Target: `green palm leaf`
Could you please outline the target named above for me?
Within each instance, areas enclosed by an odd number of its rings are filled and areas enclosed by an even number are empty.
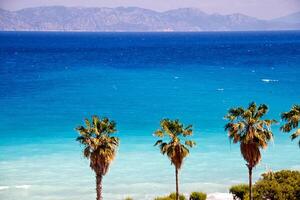
[[[155,146],[159,146],[162,154],[167,154],[168,157],[173,165],[174,165],[179,169],[181,166],[183,162],[184,158],[188,156],[189,152],[188,148],[193,148],[196,144],[194,141],[190,140],[184,140],[185,138],[192,135],[193,134],[192,125],[189,125],[185,127],[184,126],[179,120],[175,120],[163,119],[160,123],[161,128],[159,130],[155,131],[154,136],[162,138],[156,141]],[[167,136],[169,140],[165,142],[162,140]],[[183,140],[182,144],[181,140]]]
[[[99,117],[94,115],[92,118],[91,122],[87,119],[84,120],[86,126],[79,126],[75,129],[81,134],[75,139],[79,142],[84,146],[83,153],[84,157],[90,159],[90,167],[97,173],[95,174],[100,174],[105,175],[108,170],[110,164],[114,158],[119,144],[119,138],[110,136],[111,134],[116,132],[116,123],[113,121],[111,121],[107,118],[100,119]]]
[[[264,104],[257,106],[255,102],[251,102],[247,108],[245,109],[241,107],[235,108],[231,108],[228,113],[225,117],[229,122],[224,127],[227,132],[230,139],[234,143],[240,143],[244,147],[254,148],[256,150],[243,150],[241,154],[250,152],[259,154],[258,158],[256,155],[251,156],[243,155],[243,156],[249,165],[250,162],[253,168],[261,160],[260,155],[259,148],[266,148],[269,141],[273,139],[273,134],[271,130],[271,126],[277,121],[273,119],[261,119],[268,111],[268,107]]]
[[[294,129],[298,128],[300,120],[300,105],[294,105],[291,109],[290,111],[282,113],[281,116],[282,120],[285,121],[285,124],[280,127],[281,131],[285,132],[289,132],[293,130]],[[298,129],[292,134],[291,135],[291,139],[293,140],[299,137],[300,133],[300,129]],[[300,146],[300,139],[299,141],[299,148]]]

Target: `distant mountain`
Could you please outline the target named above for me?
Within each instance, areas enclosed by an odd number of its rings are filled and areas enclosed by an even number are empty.
[[[166,11],[167,12],[158,12],[151,10],[136,7],[98,8],[65,7],[61,6],[52,6],[50,7],[44,7],[28,8],[17,11],[7,11],[0,8],[0,30],[9,31],[235,31],[258,30],[300,30],[300,25],[299,21],[293,19],[297,18],[298,14],[268,21],[262,20],[238,13],[229,15],[211,14],[205,13],[198,9],[192,8],[184,8]]]
[[[287,23],[294,24],[300,24],[300,12],[297,12],[286,16],[274,19],[272,21]]]

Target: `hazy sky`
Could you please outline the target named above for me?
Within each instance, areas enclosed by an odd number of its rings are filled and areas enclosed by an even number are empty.
[[[16,10],[28,7],[44,6],[57,5],[74,6],[95,7],[103,7],[134,6],[151,9],[159,11],[164,11],[170,9],[186,7],[194,7],[199,8],[203,11],[209,13],[216,13],[226,14],[237,13],[237,12],[264,19],[268,19],[278,17],[289,14],[295,12],[300,11],[300,0],[0,0],[0,7],[4,9],[12,10]]]

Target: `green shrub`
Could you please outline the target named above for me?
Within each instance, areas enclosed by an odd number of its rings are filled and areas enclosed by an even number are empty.
[[[170,198],[175,200],[176,198],[176,193],[171,193],[169,196]],[[181,194],[179,194],[179,200],[186,200],[185,196]]]
[[[207,194],[206,193],[198,192],[192,192],[190,195],[189,200],[206,200],[207,196]]]
[[[229,191],[233,196],[234,200],[244,200],[245,198],[244,199],[245,194],[249,191],[249,186],[246,184],[237,184],[239,185],[235,185],[231,187]]]
[[[262,176],[253,186],[253,199],[258,200],[300,200],[300,171],[283,170],[276,172],[270,172],[262,174]],[[241,187],[234,186],[230,188],[230,192],[234,195],[240,195],[233,199],[241,200],[245,200],[249,199],[249,195],[248,190],[245,185],[244,191],[243,193],[242,185],[238,185]]]
[[[134,199],[130,197],[126,197],[125,200],[132,200]]]
[[[170,198],[171,197],[165,196],[167,197],[156,197],[155,200],[174,200]]]
[[[170,195],[163,197],[156,197],[155,200],[176,200],[176,193],[171,193]],[[181,194],[179,196],[179,200],[186,200],[185,196]]]
[[[256,182],[253,188],[253,199],[258,200],[272,199],[273,200],[299,200],[300,198],[300,171],[299,171],[282,170],[274,173],[272,172],[265,173],[263,174],[261,179]]]

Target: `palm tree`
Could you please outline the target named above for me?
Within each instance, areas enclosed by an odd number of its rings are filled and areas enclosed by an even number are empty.
[[[271,130],[271,125],[277,122],[275,120],[261,119],[268,111],[268,107],[264,104],[258,106],[253,102],[249,104],[248,108],[245,109],[241,107],[235,108],[231,108],[228,113],[225,117],[230,122],[225,125],[225,131],[228,131],[229,137],[234,143],[240,143],[240,150],[243,157],[247,163],[246,165],[249,171],[249,199],[252,200],[252,169],[260,162],[261,158],[261,154],[260,149],[265,149],[267,146],[269,141],[273,138],[273,134]]]
[[[163,119],[160,123],[160,129],[155,132],[154,135],[161,138],[168,137],[170,141],[166,142],[165,142],[161,139],[157,140],[155,144],[155,146],[159,145],[161,153],[164,155],[166,154],[170,160],[173,165],[175,166],[176,186],[176,200],[179,200],[178,175],[178,172],[180,169],[182,165],[184,158],[188,156],[189,152],[189,148],[192,148],[196,144],[195,142],[191,140],[187,140],[183,143],[181,143],[181,139],[182,139],[193,134],[192,127],[191,125],[184,127],[184,126],[179,120],[175,120]]]
[[[282,113],[281,116],[282,120],[286,121],[286,124],[282,125],[280,129],[284,132],[289,132],[293,129],[295,128],[299,128],[294,132],[291,136],[292,141],[293,140],[300,136],[300,128],[297,127],[300,121],[300,105],[294,105],[291,109],[290,111]],[[300,146],[300,139],[299,141],[299,148]]]
[[[102,200],[102,180],[103,176],[107,173],[111,162],[112,162],[115,157],[118,145],[119,145],[119,139],[110,135],[116,132],[116,123],[113,121],[111,121],[107,118],[100,119],[98,116],[93,116],[91,122],[87,119],[85,119],[85,126],[79,126],[75,129],[79,132],[80,136],[77,137],[77,141],[84,145],[83,155],[88,159],[90,159],[90,165],[91,169],[95,171],[96,177],[96,189],[97,195],[96,200]]]

